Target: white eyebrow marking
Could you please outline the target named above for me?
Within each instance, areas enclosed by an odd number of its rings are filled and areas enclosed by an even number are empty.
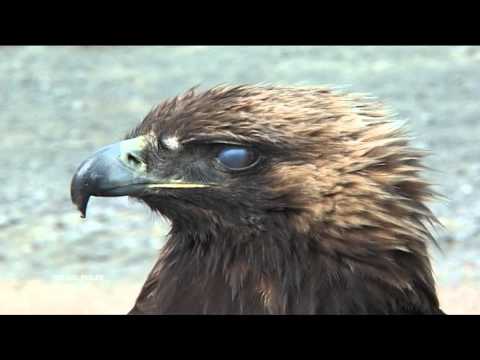
[[[177,137],[173,136],[171,136],[163,139],[162,141],[167,148],[171,150],[177,150],[180,148],[180,144]]]

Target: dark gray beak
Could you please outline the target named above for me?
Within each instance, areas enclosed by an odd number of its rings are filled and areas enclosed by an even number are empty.
[[[90,196],[114,197],[119,196],[138,195],[150,189],[161,188],[194,188],[209,187],[205,184],[185,183],[186,182],[170,179],[159,179],[148,174],[147,167],[142,155],[148,142],[147,136],[141,136],[104,147],[85,160],[79,167],[73,177],[71,184],[71,199],[81,213],[81,217],[85,218],[87,206]]]
[[[145,184],[156,183],[155,179],[148,177],[146,169],[146,165],[141,155],[146,143],[145,137],[139,137],[110,145],[102,148],[84,161],[79,167],[73,177],[71,184],[71,197],[72,201],[80,211],[84,218],[86,215],[86,209],[90,196],[100,196],[109,197],[116,196],[135,195],[144,189]]]

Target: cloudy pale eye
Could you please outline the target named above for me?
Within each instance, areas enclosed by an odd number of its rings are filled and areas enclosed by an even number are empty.
[[[252,165],[256,162],[257,158],[256,153],[252,150],[247,148],[237,147],[227,147],[222,149],[219,153],[217,157],[218,161],[224,166],[230,169],[235,170],[240,170],[248,167]]]

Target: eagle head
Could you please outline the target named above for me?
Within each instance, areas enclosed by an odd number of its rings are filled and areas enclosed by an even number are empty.
[[[426,245],[432,238],[425,224],[437,221],[425,204],[433,195],[428,183],[421,178],[423,153],[409,146],[407,135],[391,123],[389,114],[381,104],[365,96],[338,92],[324,87],[304,88],[244,85],[233,87],[222,86],[201,92],[191,90],[154,108],[124,141],[102,148],[82,163],[72,179],[71,198],[85,216],[89,196],[129,196],[139,199],[171,221],[171,235],[141,299],[154,298],[165,305],[149,305],[143,308],[175,311],[173,295],[167,295],[167,271],[184,274],[186,284],[183,294],[198,287],[211,292],[210,300],[200,301],[202,311],[239,311],[246,308],[251,312],[388,312],[392,309],[428,311],[438,306]],[[186,312],[195,311],[196,305],[177,306]],[[402,295],[410,300],[402,309]]]

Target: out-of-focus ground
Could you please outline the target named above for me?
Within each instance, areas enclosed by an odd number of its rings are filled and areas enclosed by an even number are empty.
[[[99,284],[95,281],[86,281],[81,284],[54,282],[48,282],[40,280],[31,280],[26,282],[19,282],[11,281],[0,283],[0,292],[2,296],[2,305],[0,309],[0,314],[50,314],[59,315],[74,314],[87,315],[96,314],[113,315],[126,314],[133,306],[141,287],[141,282],[124,282],[116,281],[106,284]],[[466,282],[460,285],[443,287],[439,288],[439,296],[442,308],[448,315],[471,314],[480,314],[480,289],[472,283]]]
[[[448,313],[480,313],[480,145],[480,47],[0,47],[0,206],[0,313],[126,313],[132,305],[145,277],[152,266],[169,225],[151,214],[145,207],[122,198],[93,198],[90,203],[88,219],[81,219],[69,200],[69,185],[72,174],[83,159],[99,147],[119,140],[158,102],[198,84],[203,88],[221,83],[259,83],[344,86],[345,90],[372,93],[394,110],[415,136],[414,145],[432,150],[428,165],[437,171],[427,174],[447,200],[432,203],[432,209],[447,228],[438,231],[437,238],[445,254],[432,249],[433,262],[443,309]]]

